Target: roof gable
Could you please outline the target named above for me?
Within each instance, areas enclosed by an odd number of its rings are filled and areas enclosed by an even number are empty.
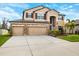
[[[27,11],[32,10],[35,11],[40,10],[46,8],[50,10],[51,12],[53,10],[54,11],[58,13],[60,13],[54,9],[51,9],[47,7],[42,6],[38,6],[30,9],[24,10],[24,12]],[[35,10],[33,10],[33,9],[34,9]]]
[[[24,10],[24,12],[27,11],[33,10],[34,11],[45,7],[42,6],[38,6],[36,7]]]

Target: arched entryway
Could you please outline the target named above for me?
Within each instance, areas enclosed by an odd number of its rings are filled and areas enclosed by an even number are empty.
[[[56,18],[55,16],[50,16],[50,30],[53,30],[55,26],[55,22]]]

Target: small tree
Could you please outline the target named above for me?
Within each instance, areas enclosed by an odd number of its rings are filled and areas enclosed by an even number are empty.
[[[2,27],[3,29],[7,29],[7,21],[5,17],[3,20]]]

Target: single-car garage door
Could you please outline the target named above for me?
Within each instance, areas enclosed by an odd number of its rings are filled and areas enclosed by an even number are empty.
[[[47,27],[32,27],[28,28],[28,34],[31,35],[44,35],[48,34],[48,30]]]
[[[12,35],[23,35],[24,34],[23,31],[24,31],[24,27],[22,26],[12,26]]]

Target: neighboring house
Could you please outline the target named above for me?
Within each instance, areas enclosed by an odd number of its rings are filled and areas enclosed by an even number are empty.
[[[74,29],[74,33],[78,33],[79,35],[79,19],[78,19],[74,21],[76,22],[75,23],[76,25]]]
[[[62,22],[64,22],[64,15],[61,14],[57,11],[53,9],[50,9],[46,7],[40,6],[39,6],[31,9],[29,9],[24,11],[23,14],[22,19],[17,21],[10,21],[11,23],[12,31],[12,35],[44,35],[48,34],[49,30],[55,30],[53,29],[58,30],[59,29],[58,26],[60,26],[63,28],[63,23],[60,25],[58,23],[60,19]]]

